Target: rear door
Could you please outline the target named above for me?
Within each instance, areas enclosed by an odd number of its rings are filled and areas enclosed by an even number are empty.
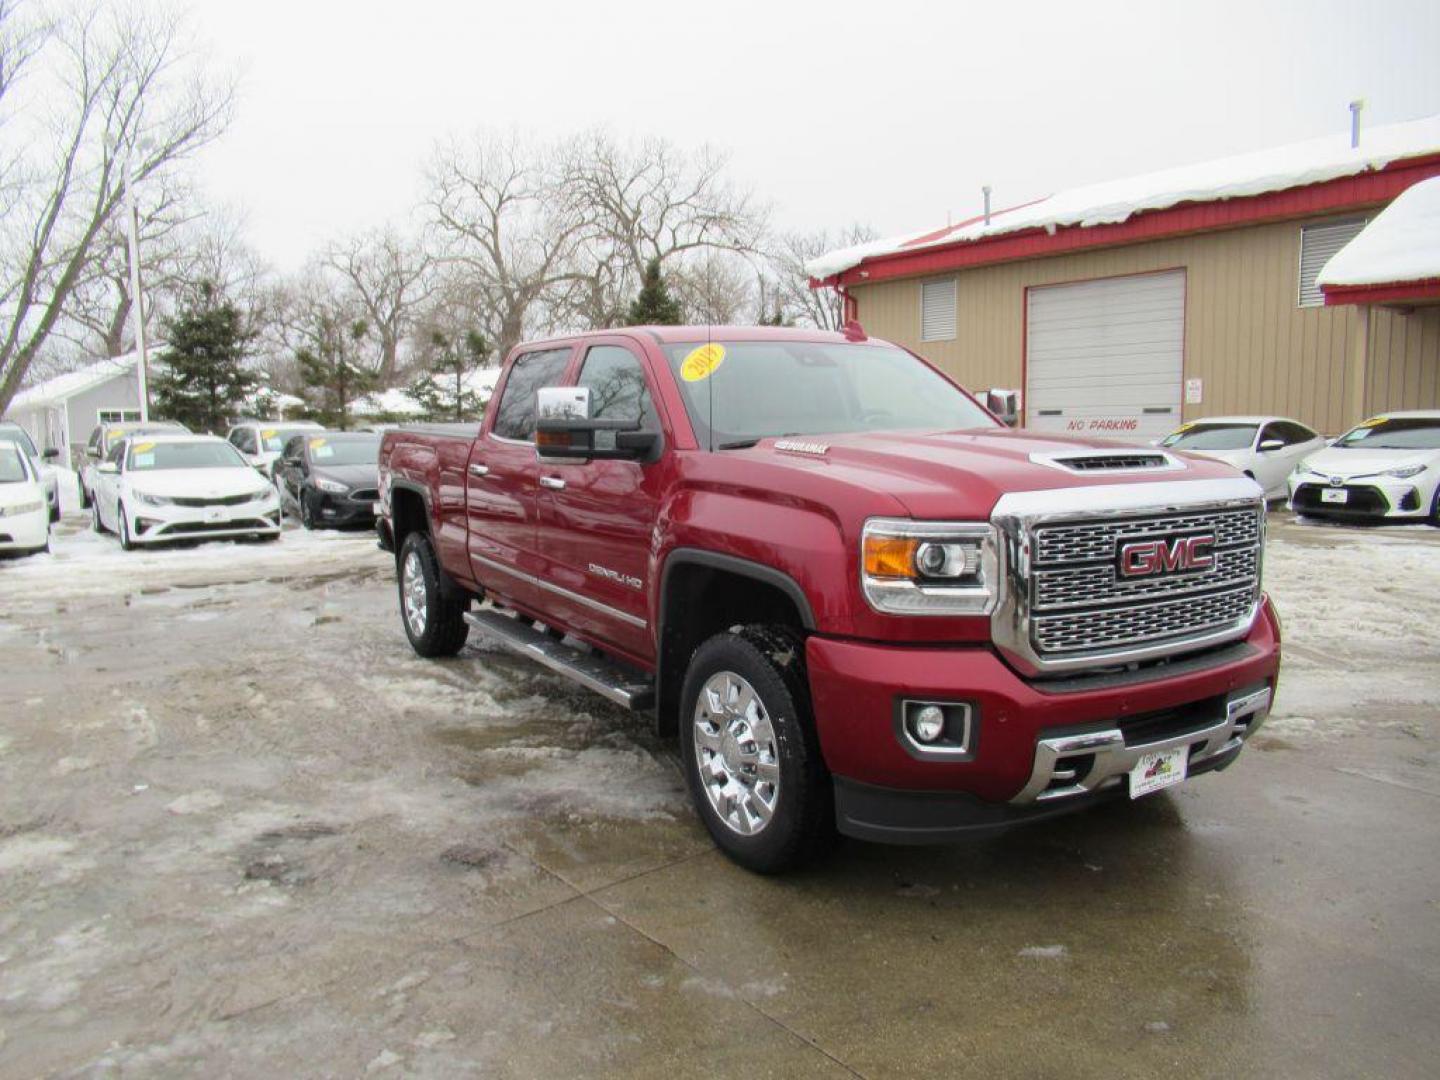
[[[1026,298],[1026,426],[1033,430],[1144,439],[1161,437],[1174,429],[1181,417],[1185,319],[1185,271],[1179,270],[1029,288]]]
[[[640,660],[649,660],[654,650],[649,632],[647,604],[651,541],[658,511],[661,454],[650,464],[630,460],[542,461],[539,466],[538,543],[545,604],[572,627]],[[592,419],[639,419],[643,430],[661,432],[653,375],[641,350],[624,338],[613,338],[587,344],[575,383],[590,388]],[[602,446],[607,433],[599,433],[596,446]]]
[[[512,601],[533,606],[537,595],[535,537],[538,466],[534,443],[536,391],[541,387],[562,384],[574,348],[567,346],[521,353],[512,360],[482,427],[482,432],[470,454],[465,477],[468,552],[473,575],[488,589]]]

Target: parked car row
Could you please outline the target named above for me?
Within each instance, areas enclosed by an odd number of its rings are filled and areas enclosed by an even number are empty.
[[[1159,445],[1224,461],[1256,480],[1271,500],[1286,499],[1291,509],[1309,518],[1427,520],[1440,526],[1440,410],[1384,413],[1366,420],[1334,440],[1327,440],[1300,422],[1276,416],[1224,416],[1185,424],[1161,441]]]
[[[44,483],[32,456],[17,441],[0,441],[0,552],[27,554],[48,550],[51,520]]]
[[[17,423],[0,421],[0,444],[14,444],[27,456],[44,492],[49,522],[59,521],[60,509],[58,491],[58,480],[53,462],[59,455],[59,449],[51,448],[40,453],[28,431]]]

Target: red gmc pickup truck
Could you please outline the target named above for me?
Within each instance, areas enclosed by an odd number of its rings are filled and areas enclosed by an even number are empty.
[[[456,654],[472,628],[632,709],[652,711],[660,731],[680,735],[683,766],[697,811],[719,846],[743,866],[774,873],[812,856],[834,833],[901,844],[949,840],[1063,813],[1112,796],[1137,797],[1231,763],[1269,710],[1280,663],[1280,623],[1260,586],[1265,522],[1261,488],[1225,465],[1160,449],[1011,431],[936,367],[851,325],[844,334],[759,328],[637,327],[522,345],[510,357],[481,424],[424,426],[387,432],[380,449],[381,545],[396,553],[402,623],[415,651],[429,658]]]

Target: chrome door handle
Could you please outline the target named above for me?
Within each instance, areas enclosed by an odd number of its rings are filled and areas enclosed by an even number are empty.
[[[540,485],[548,489],[555,490],[563,490],[566,485],[566,481],[558,477],[550,476],[540,476],[539,481]]]
[[[486,477],[490,471],[488,467],[480,464],[470,464],[467,469],[471,475],[478,477]]]

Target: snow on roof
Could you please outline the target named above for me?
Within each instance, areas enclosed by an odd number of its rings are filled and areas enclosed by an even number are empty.
[[[993,213],[988,226],[980,216],[943,228],[905,234],[833,251],[810,261],[805,268],[812,277],[824,279],[853,268],[867,258],[992,237],[1034,228],[1085,227],[1123,222],[1138,212],[1163,209],[1185,202],[1208,202],[1259,195],[1380,169],[1394,161],[1440,151],[1440,119],[1439,115],[1413,121],[1373,127],[1362,132],[1360,147],[1351,149],[1347,133],[1062,191],[1037,201]]]
[[[17,393],[11,401],[9,410],[17,410],[58,405],[119,375],[133,374],[138,363],[138,353],[132,352],[119,357],[108,358],[75,371],[53,377]],[[148,350],[153,364],[155,348]]]
[[[1440,176],[1414,184],[1399,195],[1356,236],[1328,261],[1316,279],[1320,286],[1361,286],[1406,283],[1440,278]]]
[[[425,410],[402,388],[392,388],[366,395],[352,404],[350,412],[358,416],[391,415],[413,417],[421,416]],[[464,389],[483,399],[489,397],[493,392],[501,371],[499,366],[478,368],[463,379]],[[443,391],[453,390],[453,377],[438,375],[431,380]]]

